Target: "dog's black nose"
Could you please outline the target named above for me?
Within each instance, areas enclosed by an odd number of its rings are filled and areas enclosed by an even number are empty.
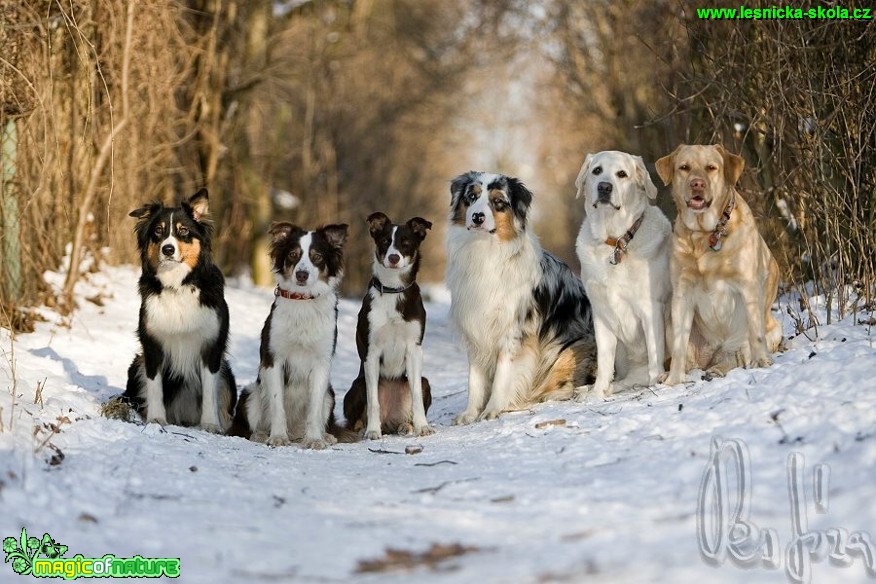
[[[175,250],[174,246],[170,244],[165,244],[167,245],[162,246],[161,250],[164,255],[169,257],[174,255],[175,251]]]
[[[295,275],[296,279],[299,283],[303,283],[307,281],[309,276],[309,273],[305,271],[301,270],[295,272]]]
[[[472,222],[477,226],[478,226],[482,225],[485,221],[485,214],[482,212],[477,212],[472,214]]]
[[[608,182],[599,182],[597,186],[597,192],[599,200],[606,200],[610,199],[613,188],[612,184]]]
[[[392,254],[387,257],[388,261],[391,265],[395,265],[399,263],[401,257],[397,254]]]

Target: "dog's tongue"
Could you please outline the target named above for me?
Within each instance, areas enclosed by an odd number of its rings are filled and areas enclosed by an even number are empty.
[[[700,210],[706,208],[706,201],[700,196],[695,196],[689,200],[687,204],[689,208],[696,210]]]

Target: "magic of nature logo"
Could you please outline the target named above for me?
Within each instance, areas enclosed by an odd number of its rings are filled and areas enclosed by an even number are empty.
[[[2,542],[2,550],[6,554],[5,563],[10,564],[14,573],[23,576],[62,578],[68,580],[83,578],[135,577],[156,578],[164,576],[175,578],[180,576],[180,558],[145,558],[139,555],[129,558],[120,558],[108,553],[100,558],[87,558],[79,554],[69,558],[65,558],[68,547],[57,542],[46,532],[41,539],[27,536],[26,528],[22,528],[20,537],[5,537]]]

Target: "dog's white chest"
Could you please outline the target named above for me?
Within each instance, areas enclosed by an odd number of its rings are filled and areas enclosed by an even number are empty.
[[[219,319],[215,310],[200,304],[200,291],[193,286],[188,286],[178,289],[164,289],[161,294],[148,296],[145,301],[146,319],[146,328],[149,333],[161,339],[166,339],[180,336],[195,335],[204,341],[215,339],[219,331]]]
[[[392,294],[380,294],[371,290],[371,308],[368,314],[369,332],[369,348],[381,354],[381,375],[390,378],[396,378],[404,375],[406,368],[406,358],[408,347],[419,341],[422,324],[418,321],[405,321],[398,309],[399,296]]]
[[[322,296],[311,300],[295,300],[277,299],[278,304],[271,317],[270,348],[276,360],[287,364],[287,369],[293,377],[307,377],[311,369],[318,363],[324,364],[330,361],[335,341],[335,298],[326,296]]]

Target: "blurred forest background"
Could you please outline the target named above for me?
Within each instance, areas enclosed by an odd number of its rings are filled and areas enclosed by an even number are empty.
[[[417,214],[433,221],[421,280],[442,279],[449,179],[470,169],[494,170],[520,177],[536,192],[534,228],[547,248],[577,267],[573,243],[585,210],[574,199],[574,179],[586,152],[615,148],[642,155],[653,170],[653,161],[682,143],[722,143],[748,161],[740,188],[754,208],[789,285],[812,281],[842,304],[873,297],[876,224],[876,26],[872,20],[700,21],[697,6],[738,6],[738,2],[560,0],[5,0],[0,5],[0,258],[0,326],[28,328],[24,307],[46,303],[72,311],[72,284],[102,262],[136,262],[130,210],[149,200],[176,201],[203,186],[209,188],[217,259],[227,276],[251,276],[256,283],[270,284],[265,233],[272,220],[291,220],[308,227],[333,221],[351,224],[344,293],[359,296],[369,275],[371,247],[363,221],[370,212],[380,209],[399,222]],[[41,274],[59,268],[69,275],[62,290],[50,289]],[[671,218],[675,212],[664,191],[661,204]]]

